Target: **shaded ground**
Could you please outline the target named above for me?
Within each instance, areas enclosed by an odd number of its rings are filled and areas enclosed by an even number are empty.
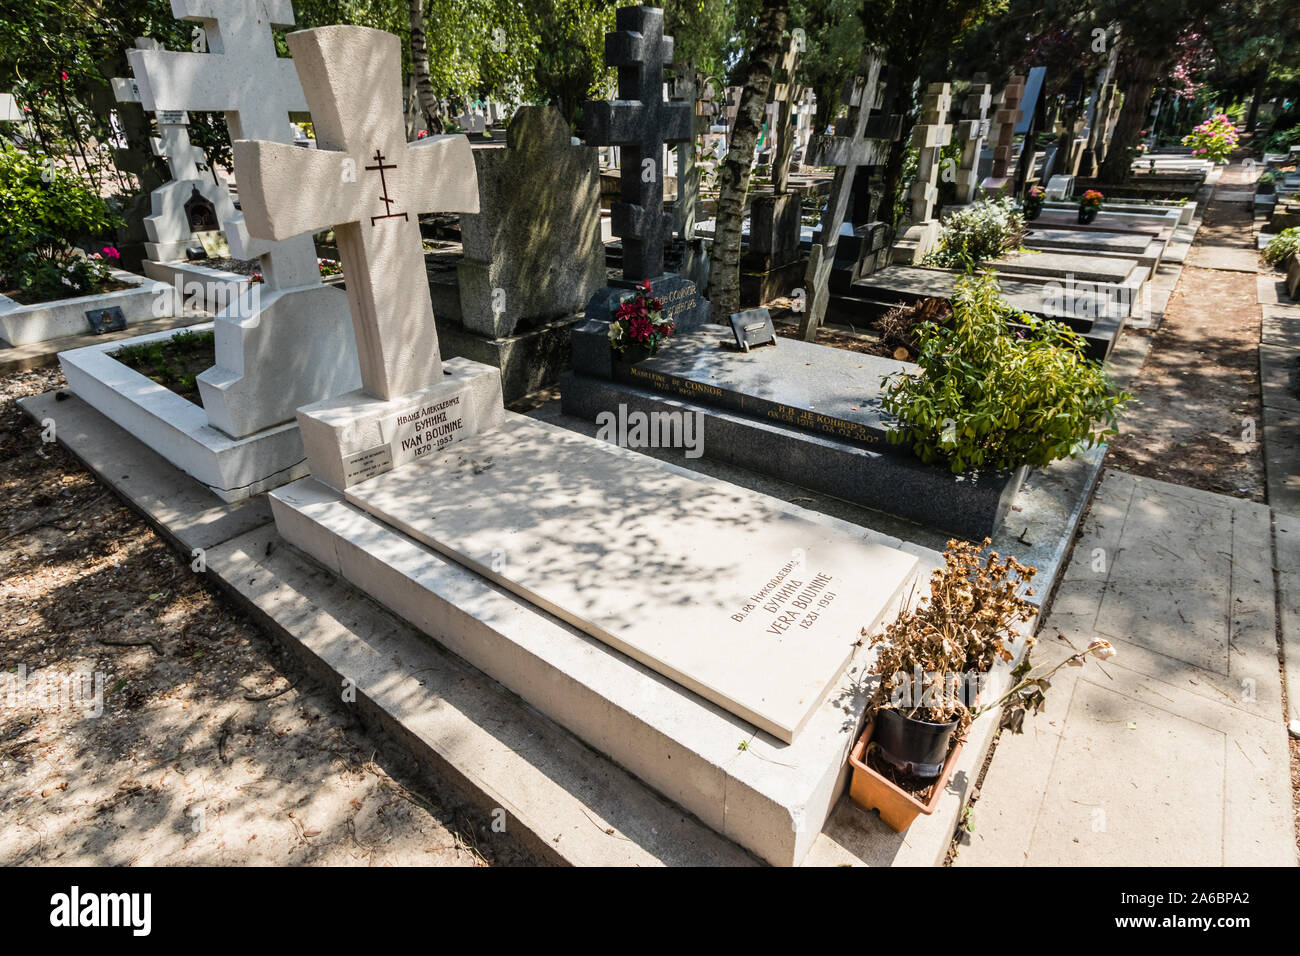
[[[1256,277],[1254,273],[1187,267],[1179,278],[1145,364],[1130,389],[1137,401],[1124,414],[1120,435],[1110,443],[1108,466],[1178,484],[1262,502],[1266,492],[1261,441],[1262,409],[1258,370],[1261,311],[1256,299]],[[1243,204],[1211,201],[1194,246],[1209,245],[1249,248],[1252,244],[1251,215]]]
[[[47,444],[12,399],[63,385],[58,371],[23,372],[0,382],[0,629],[3,639],[0,705],[0,863],[454,865],[533,862],[451,793],[432,793],[433,784],[414,769],[377,755],[384,743],[366,734],[331,688],[315,687],[250,620],[205,585],[203,578],[57,445]]]

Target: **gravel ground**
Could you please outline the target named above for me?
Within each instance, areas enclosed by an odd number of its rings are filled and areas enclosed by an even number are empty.
[[[0,627],[4,645],[0,693],[0,864],[294,864],[475,866],[534,862],[479,813],[459,800],[361,727],[334,693],[314,686],[257,626],[204,581],[140,519],[57,445],[41,442],[41,429],[18,408],[13,399],[64,385],[59,371],[46,369],[0,378]]]

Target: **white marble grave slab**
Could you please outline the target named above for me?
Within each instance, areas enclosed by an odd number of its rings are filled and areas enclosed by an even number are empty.
[[[515,417],[499,429],[460,441],[424,460],[348,487],[348,501],[789,744],[848,662],[864,629],[873,629],[917,566],[913,555],[869,541],[867,535],[837,531],[781,509],[762,494],[682,476],[650,458],[629,458],[594,440]]]

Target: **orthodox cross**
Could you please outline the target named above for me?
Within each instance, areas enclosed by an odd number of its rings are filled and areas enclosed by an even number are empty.
[[[663,35],[663,10],[644,6],[628,6],[616,10],[616,31],[606,35],[605,53],[607,65],[618,68],[618,99],[612,102],[594,101],[586,103],[586,139],[589,145],[622,147],[621,200],[611,211],[612,230],[623,242],[624,279],[637,280],[656,277],[664,272],[664,238],[671,234],[672,224],[664,212],[663,187],[663,153],[665,144],[691,141],[693,133],[693,104],[663,101],[663,67],[673,61],[673,39]]]
[[[250,233],[261,238],[278,239],[333,227],[347,280],[346,287],[357,342],[363,387],[371,395],[386,401],[441,381],[442,369],[417,216],[424,211],[479,213],[477,174],[468,140],[462,135],[431,136],[408,145],[402,107],[401,42],[390,33],[356,26],[332,26],[291,33],[287,39],[310,108],[317,141],[316,150],[263,141],[235,141],[234,151],[241,198]]]

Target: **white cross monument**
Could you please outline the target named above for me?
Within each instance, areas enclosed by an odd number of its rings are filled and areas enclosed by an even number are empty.
[[[197,196],[211,206],[218,225],[222,227],[238,215],[227,187],[212,176],[205,154],[190,143],[188,135],[188,116],[182,109],[155,112],[160,136],[151,138],[152,151],[166,160],[172,179],[150,193],[150,215],[144,218],[147,240],[144,247],[150,261],[161,263],[184,259],[193,241],[191,223],[186,207]],[[118,102],[143,104],[142,77],[138,78],[113,78],[111,87]],[[150,38],[138,38],[135,45],[139,51],[162,51],[160,42]]]
[[[264,284],[251,304],[244,296],[216,317],[216,365],[199,376],[200,393],[210,424],[238,439],[293,419],[297,407],[356,387],[358,373],[345,301],[338,290],[321,285],[312,235],[306,229],[281,236],[273,244],[249,236],[241,213],[222,220],[233,256],[261,259]],[[308,107],[291,60],[277,56],[272,28],[293,25],[290,0],[171,0],[175,16],[201,25],[208,52],[129,51],[143,106],[162,117],[164,111],[223,111],[233,140],[254,139],[293,144],[294,130],[288,114]]]
[[[424,211],[480,212],[476,170],[468,140],[462,135],[433,136],[408,144],[402,119],[401,42],[391,34],[362,27],[332,26],[292,33],[286,38],[310,106],[317,142],[315,151],[265,141],[235,141],[234,154],[244,212],[251,235],[273,240],[333,226],[342,260],[364,388],[299,410],[298,418],[312,474],[338,488],[414,459],[450,441],[494,426],[503,419],[499,370],[462,359],[441,362],[417,217]]]

